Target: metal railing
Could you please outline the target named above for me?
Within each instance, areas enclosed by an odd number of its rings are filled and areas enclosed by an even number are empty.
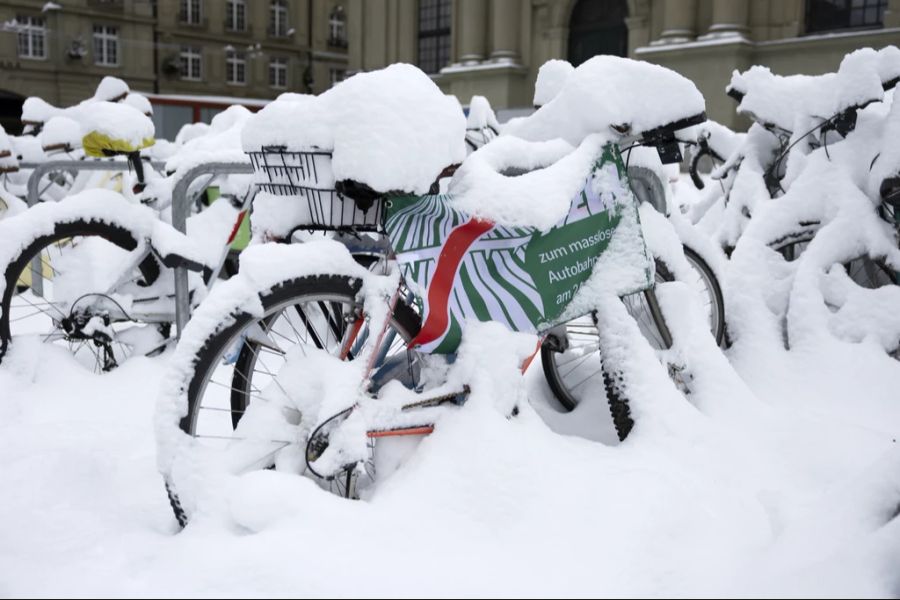
[[[39,203],[41,191],[39,187],[41,179],[46,175],[56,171],[66,170],[71,172],[86,171],[126,171],[130,169],[127,161],[97,159],[93,160],[53,160],[39,163],[23,162],[18,165],[24,170],[32,169],[27,182],[27,196],[26,201],[29,207]],[[153,169],[161,173],[165,167],[165,163],[151,160],[150,164]]]
[[[35,205],[41,200],[40,180],[46,175],[63,170],[74,173],[81,171],[126,171],[130,169],[128,161],[108,160],[101,159],[93,160],[53,160],[39,163],[23,162],[19,163],[20,169],[32,169],[27,182],[27,192],[26,201],[29,208]],[[32,277],[31,286],[33,293],[43,298],[43,281],[41,277]],[[32,273],[42,273],[41,256],[36,256],[31,263]],[[166,163],[158,162],[150,162],[151,167],[159,171],[163,170]]]

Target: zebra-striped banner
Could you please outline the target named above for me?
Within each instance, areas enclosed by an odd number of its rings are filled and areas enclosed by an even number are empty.
[[[472,217],[450,207],[445,195],[407,196],[392,199],[387,210],[386,228],[405,279],[418,298],[423,312],[423,327],[411,344],[426,352],[447,353],[455,351],[460,341],[463,323],[468,320],[498,321],[517,331],[535,332],[555,325],[581,285],[590,277],[594,264],[606,249],[626,211],[637,220],[637,211],[617,146],[607,144],[586,180],[582,190],[572,201],[569,213],[554,227],[545,233],[533,228],[506,227]],[[643,266],[648,286],[653,279],[648,259]]]

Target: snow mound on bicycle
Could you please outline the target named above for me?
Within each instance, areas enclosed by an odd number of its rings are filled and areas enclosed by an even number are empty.
[[[837,72],[815,76],[801,75],[781,76],[773,74],[768,67],[755,66],[742,73],[735,71],[728,87],[729,93],[741,99],[737,112],[749,115],[758,122],[762,122],[788,132],[794,132],[799,128],[811,127],[801,120],[813,117],[824,119],[830,118],[849,108],[863,106],[883,98],[882,75],[886,77],[896,69],[900,69],[900,56],[895,56],[889,47],[878,53],[868,48],[846,55]]]
[[[251,112],[243,106],[233,105],[215,116],[207,127],[195,131],[187,130],[183,144],[166,162],[166,171],[174,174],[173,185],[189,170],[197,166],[217,162],[249,163],[249,159],[242,149],[241,140],[243,129],[252,116]]]
[[[592,136],[575,149],[561,138],[544,142],[533,142],[510,136],[502,136],[472,154],[457,171],[450,184],[451,201],[454,207],[466,213],[507,226],[526,226],[546,230],[557,224],[565,215],[569,209],[572,198],[580,192],[605,140],[600,136]]]
[[[619,137],[610,127],[627,127],[628,132],[637,134],[659,128],[705,112],[705,102],[703,96],[691,81],[669,69],[649,63],[611,56],[596,56],[577,67],[566,79],[559,93],[532,115],[509,123],[503,133],[535,141],[561,138],[575,146],[591,134],[602,133],[614,138]]]
[[[428,76],[412,65],[396,64],[381,70],[354,75],[319,96],[295,96],[272,102],[251,119],[243,134],[244,151],[258,151],[265,146],[281,146],[290,151],[330,150],[334,153],[332,167],[336,180],[352,180],[363,183],[378,191],[400,190],[420,194],[426,193],[443,169],[449,165],[462,162],[466,155],[464,139],[466,120],[458,100],[444,95]]]

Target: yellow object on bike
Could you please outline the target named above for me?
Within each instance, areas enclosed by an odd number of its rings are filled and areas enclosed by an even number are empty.
[[[240,252],[249,245],[251,238],[250,220],[247,218],[243,218],[235,233],[230,249]],[[208,206],[220,198],[221,194],[219,186],[211,186],[206,189],[206,197],[205,204]]]
[[[155,142],[154,138],[144,138],[138,145],[134,145],[131,140],[121,139],[116,139],[98,131],[92,131],[83,137],[82,142],[83,148],[86,154],[93,157],[106,157],[117,154],[128,154],[152,146]]]

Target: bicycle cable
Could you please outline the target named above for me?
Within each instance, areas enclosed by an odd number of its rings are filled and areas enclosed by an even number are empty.
[[[837,114],[819,124],[800,136],[793,142],[787,146],[764,174],[764,178],[768,179],[779,169],[782,162],[787,156],[791,149],[814,132],[823,128],[832,123],[842,115]],[[774,181],[781,192],[786,193],[780,183],[780,179]],[[827,156],[827,147],[826,154]]]

